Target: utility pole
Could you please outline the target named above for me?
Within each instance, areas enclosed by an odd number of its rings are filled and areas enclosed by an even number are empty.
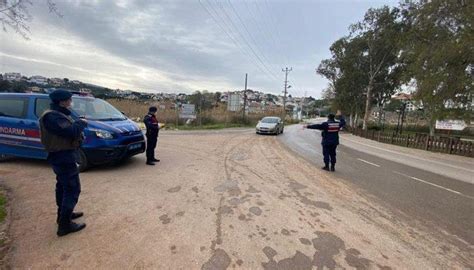
[[[307,91],[304,92],[304,97],[302,102],[301,111],[301,116],[303,119],[304,115],[304,108],[306,104]]]
[[[288,73],[292,71],[292,68],[289,69],[287,66],[285,69],[282,69],[282,72],[285,72],[284,90],[283,107],[283,121],[285,121],[286,115],[286,100],[287,96],[288,80]]]
[[[245,82],[244,95],[243,112],[242,118],[244,123],[242,124],[245,124],[245,115],[247,99],[247,83],[248,75],[246,72],[245,77]]]

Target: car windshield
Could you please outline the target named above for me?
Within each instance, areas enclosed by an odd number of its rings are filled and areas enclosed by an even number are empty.
[[[92,98],[73,98],[73,102],[72,109],[79,117],[83,117],[89,120],[108,121],[116,121],[125,120],[126,118],[123,114],[111,105],[105,101],[100,99]]]
[[[279,119],[277,118],[264,118],[260,121],[263,123],[278,123],[279,121]]]

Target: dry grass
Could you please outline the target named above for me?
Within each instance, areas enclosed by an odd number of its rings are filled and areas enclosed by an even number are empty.
[[[222,124],[231,126],[235,124],[250,125],[256,124],[262,117],[269,116],[281,116],[281,109],[273,110],[269,110],[264,112],[250,113],[246,116],[243,122],[242,112],[230,112],[226,110],[226,104],[218,104],[220,105],[211,109],[197,114],[197,118],[194,122],[195,125],[205,125]],[[148,111],[149,106],[155,106],[158,108],[157,117],[159,122],[168,126],[172,125],[176,125],[178,118],[178,112],[172,108],[172,102],[157,102],[153,101],[149,102],[143,102],[131,100],[109,99],[108,102],[124,113],[130,118],[139,122],[141,121]],[[185,123],[184,119],[179,119],[179,125],[184,125]]]

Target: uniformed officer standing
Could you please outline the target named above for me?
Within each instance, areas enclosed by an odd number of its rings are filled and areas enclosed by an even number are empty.
[[[323,154],[324,158],[323,160],[325,165],[322,169],[329,171],[335,171],[336,157],[336,149],[339,142],[339,136],[338,134],[339,130],[345,126],[345,119],[341,115],[340,121],[335,121],[335,114],[329,114],[327,121],[320,124],[305,125],[304,127],[310,129],[316,129],[321,130]],[[331,164],[331,167],[328,166]]]
[[[146,155],[147,160],[146,163],[148,165],[155,165],[155,162],[159,162],[160,160],[155,158],[155,148],[156,148],[159,131],[159,125],[156,116],[157,109],[155,106],[151,106],[148,113],[144,118],[144,122],[146,127],[146,136],[147,140]]]
[[[85,228],[87,224],[81,223],[75,223],[71,221],[82,216],[83,212],[73,212],[78,201],[81,190],[78,167],[78,149],[83,139],[83,131],[87,124],[86,120],[73,120],[69,109],[72,103],[72,95],[69,91],[63,90],[56,90],[49,95],[52,102],[50,106],[50,110],[45,111],[39,121],[41,133],[41,141],[48,153],[48,161],[51,165],[53,170],[56,175],[56,202],[58,209],[58,215],[57,219],[58,227],[57,235],[60,236],[79,231]]]

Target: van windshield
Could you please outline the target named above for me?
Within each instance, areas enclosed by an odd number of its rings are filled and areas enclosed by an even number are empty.
[[[116,121],[125,120],[126,118],[123,114],[111,105],[105,101],[100,99],[90,98],[73,98],[73,102],[72,109],[79,117],[83,117],[89,120],[106,121]]]

